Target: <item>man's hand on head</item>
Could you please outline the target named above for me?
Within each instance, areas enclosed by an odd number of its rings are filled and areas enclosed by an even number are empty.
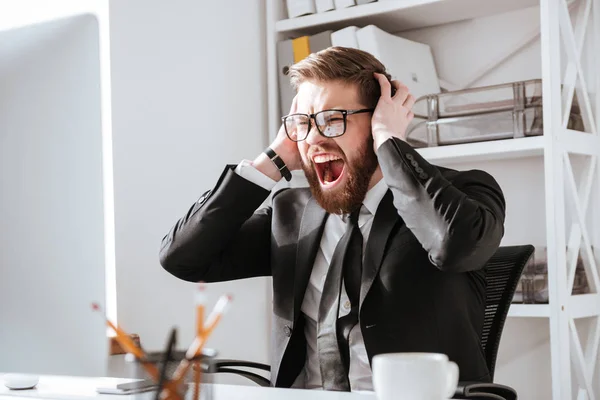
[[[396,137],[402,140],[406,140],[406,130],[414,115],[411,110],[415,102],[415,98],[410,93],[408,87],[396,80],[389,82],[385,75],[377,73],[373,74],[378,81],[381,88],[381,96],[374,111],[371,124],[375,151],[387,140],[392,137]],[[395,90],[395,94],[392,97],[392,86]]]
[[[282,123],[277,136],[270,147],[280,156],[287,166],[290,171],[301,169],[301,163],[300,152],[299,154],[297,143],[289,139],[286,133],[285,128]],[[293,114],[297,112],[297,94],[294,98],[288,115]]]
[[[269,147],[280,157],[290,171],[301,169],[301,162],[300,155],[298,150],[297,143],[289,139],[282,124],[276,137]],[[281,178],[281,174],[273,162],[262,152],[253,162],[254,167],[275,181],[279,181]],[[289,114],[296,113],[297,107],[297,96],[295,96],[291,105]]]

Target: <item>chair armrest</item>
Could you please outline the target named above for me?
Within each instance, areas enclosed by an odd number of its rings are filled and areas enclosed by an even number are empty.
[[[253,368],[270,372],[270,366],[265,364],[247,361],[223,359],[213,360],[212,364],[215,368],[215,373],[231,373],[242,376],[254,382],[260,386],[267,387],[271,386],[270,380],[258,374],[243,370],[239,370],[231,367]]]
[[[506,400],[517,400],[517,394],[515,390],[508,386],[493,383],[471,382],[459,382],[455,393],[454,398],[459,399],[475,399]]]
[[[270,372],[270,366],[265,364],[247,361],[239,360],[222,359],[218,359],[213,361],[218,373],[218,370],[223,367],[241,367],[254,368]]]
[[[229,368],[222,368],[217,371],[217,373],[232,373],[236,375],[242,376],[252,381],[258,385],[264,387],[271,387],[270,381],[266,378],[260,375],[251,372],[240,370],[233,369]]]

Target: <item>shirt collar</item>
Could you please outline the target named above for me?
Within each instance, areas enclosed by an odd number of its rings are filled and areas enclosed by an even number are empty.
[[[365,196],[359,215],[359,221],[358,225],[361,226],[371,217],[374,216],[381,201],[389,188],[385,182],[383,177],[379,182],[370,189]],[[338,215],[341,220],[345,222],[348,217],[348,214]]]
[[[379,204],[385,195],[388,189],[389,188],[382,177],[379,182],[368,191],[363,202],[364,207],[374,216],[376,212]]]

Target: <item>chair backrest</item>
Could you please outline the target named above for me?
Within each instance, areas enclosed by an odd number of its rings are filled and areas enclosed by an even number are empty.
[[[490,375],[493,380],[498,349],[506,317],[512,301],[514,293],[524,268],[534,252],[534,245],[522,245],[520,246],[501,246],[488,262],[486,266],[486,282],[487,280],[485,314],[481,341]]]

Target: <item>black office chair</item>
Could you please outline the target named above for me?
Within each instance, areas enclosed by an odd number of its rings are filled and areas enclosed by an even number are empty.
[[[523,270],[534,252],[534,247],[530,245],[500,247],[488,262],[486,266],[486,279],[487,283],[486,294],[486,306],[481,341],[490,375],[493,380],[498,349],[504,325],[512,299]],[[466,399],[517,400],[517,395],[514,389],[503,385],[473,382],[460,382],[454,398]],[[217,372],[238,374],[247,378],[261,386],[270,386],[270,380],[256,373],[235,368],[252,368],[270,372],[270,367],[264,364],[237,360],[216,360],[214,367]]]
[[[534,246],[530,245],[500,247],[488,262],[486,266],[486,304],[481,342],[492,381],[493,381],[498,350],[506,318],[518,283],[524,269],[534,252]],[[517,395],[514,389],[503,385],[495,384],[460,382],[454,398],[469,398],[503,400],[517,400]]]

